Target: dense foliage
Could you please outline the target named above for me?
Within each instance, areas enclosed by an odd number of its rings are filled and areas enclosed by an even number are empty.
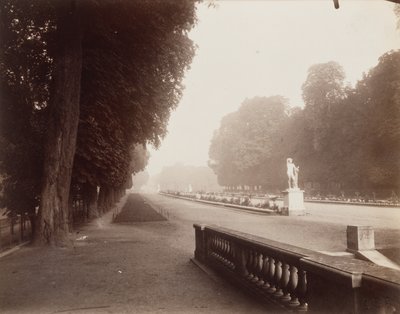
[[[52,41],[51,34],[54,30],[54,26],[49,19],[44,18],[37,10],[32,10],[33,4],[29,1],[3,1],[0,12],[0,32],[1,36],[0,65],[0,120],[0,144],[1,148],[0,171],[3,177],[2,184],[2,196],[0,200],[0,206],[12,210],[13,214],[25,212],[34,213],[35,207],[39,205],[38,195],[40,194],[43,156],[43,139],[46,126],[47,114],[47,109],[52,68],[52,60],[48,54]],[[47,6],[45,1],[37,1],[36,6],[40,9]],[[48,11],[50,17],[53,11]]]
[[[256,98],[245,101],[239,110],[224,117],[219,130],[215,132],[210,149],[210,165],[218,176],[219,183],[225,186],[236,186],[240,185],[257,186],[261,185],[263,189],[278,190],[286,188],[285,159],[291,156],[300,167],[300,184],[311,193],[321,193],[361,192],[389,196],[400,189],[400,51],[391,51],[381,56],[377,65],[373,68],[352,88],[344,86],[345,75],[341,66],[334,62],[313,65],[309,70],[307,78],[303,85],[304,109],[296,108],[287,111],[282,98],[279,110],[272,115],[274,105],[269,98]]]
[[[218,180],[221,185],[239,185],[243,184],[252,185],[258,185],[260,170],[271,171],[275,170],[263,164],[268,160],[274,158],[276,153],[274,150],[274,142],[278,138],[281,126],[286,117],[287,104],[285,98],[278,96],[272,97],[258,97],[251,99],[246,99],[237,112],[229,114],[222,119],[220,129],[215,132],[210,149],[210,166],[215,170],[218,175]]]
[[[194,55],[194,46],[187,34],[196,21],[194,0],[182,1],[95,1],[3,0],[0,7],[1,21],[0,74],[1,82],[1,131],[0,142],[2,149],[0,161],[2,184],[1,206],[6,206],[10,213],[29,211],[36,215],[35,207],[40,206],[38,221],[46,242],[55,242],[51,238],[54,231],[74,216],[66,213],[68,199],[82,198],[88,202],[91,209],[96,211],[97,200],[103,211],[121,195],[120,191],[131,184],[131,175],[144,169],[148,161],[147,144],[158,146],[165,133],[170,113],[177,105],[183,91],[182,78]],[[58,153],[65,161],[59,160]]]

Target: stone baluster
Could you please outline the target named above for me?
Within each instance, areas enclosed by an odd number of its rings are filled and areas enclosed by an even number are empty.
[[[280,285],[282,289],[283,295],[281,296],[281,300],[285,302],[287,302],[291,300],[289,290],[290,271],[290,266],[287,262],[283,261],[282,264],[282,273]]]
[[[215,257],[216,253],[215,254],[216,246],[216,240],[215,235],[212,235],[210,238],[210,242],[209,249],[210,247],[209,254],[213,257]]]
[[[298,283],[296,291],[299,299],[300,304],[297,309],[299,311],[307,311],[308,309],[308,305],[306,301],[307,283],[307,278],[306,271],[300,269],[298,272]]]
[[[255,262],[257,257],[257,253],[253,250],[251,250],[251,258],[249,262],[249,271],[251,275],[252,276],[248,279],[251,281],[254,279],[258,279],[256,278],[255,269]]]
[[[244,277],[247,277],[248,273],[247,266],[248,255],[248,251],[246,250],[241,246],[237,246],[236,249],[237,271],[238,273]]]
[[[223,238],[221,238],[220,250],[221,262],[225,264],[226,259],[225,258],[225,245],[226,247],[225,239]]]
[[[254,276],[251,281],[254,283],[257,283],[259,280],[259,275],[258,268],[260,257],[260,253],[254,251],[254,258],[252,267]]]
[[[254,276],[253,269],[254,258],[254,254],[253,250],[249,250],[248,256],[247,267],[248,272],[247,279],[251,281]]]
[[[252,282],[257,282],[259,278],[258,275],[257,271],[258,269],[259,257],[260,253],[254,250],[252,250],[253,252],[253,256],[252,263],[251,267],[253,276],[251,279]]]
[[[221,238],[221,251],[220,249],[221,260],[223,264],[226,264],[226,253],[225,255],[226,249],[226,240],[223,238]]]
[[[217,259],[219,255],[219,238],[216,234],[214,237],[213,245],[214,243],[214,254]]]
[[[219,256],[220,256],[221,248],[221,238],[218,236],[216,236],[216,251],[218,255]]]
[[[238,249],[237,245],[233,240],[230,244],[231,254],[231,268],[233,269],[237,269],[238,267],[238,262],[237,264],[238,258]]]
[[[267,292],[272,293],[270,294],[275,293],[276,289],[275,286],[274,277],[275,279],[276,262],[276,258],[270,257],[269,269],[268,280],[270,285],[268,289],[267,288]]]
[[[262,287],[265,283],[263,273],[263,267],[265,264],[265,258],[263,254],[261,253],[260,252],[257,267],[257,275],[259,279],[256,284],[257,286]]]
[[[289,302],[289,306],[294,308],[299,306],[300,304],[296,291],[298,283],[298,271],[296,267],[295,266],[291,266],[290,269],[290,276],[288,286],[288,290],[290,294],[291,298],[291,299]]]
[[[228,265],[231,269],[232,265],[233,256],[232,253],[232,244],[230,240],[227,240],[227,253]]]
[[[236,252],[236,247],[235,242],[230,241],[229,244],[229,268],[234,269],[235,269],[236,263],[236,255],[235,250]]]
[[[282,271],[282,262],[279,260],[277,260],[276,263],[276,269],[274,278],[275,286],[276,291],[274,292],[274,296],[279,298],[284,295],[283,294],[280,283],[281,283]]]
[[[267,289],[270,287],[269,273],[269,269],[270,257],[265,255],[264,257],[263,268],[263,272],[262,270],[263,275],[264,285],[261,287],[266,290]]]
[[[226,266],[231,267],[231,247],[230,242],[229,240],[225,240],[225,254],[224,252],[225,258],[225,262]]]
[[[230,261],[229,260],[229,243],[227,239],[224,239],[224,254],[223,252],[224,260],[224,264],[227,266],[229,266]]]
[[[212,244],[212,235],[208,235],[208,237],[206,239],[206,256],[207,258],[212,255],[212,249],[213,251]]]
[[[216,248],[216,237],[214,234],[211,239],[211,247],[214,252]]]

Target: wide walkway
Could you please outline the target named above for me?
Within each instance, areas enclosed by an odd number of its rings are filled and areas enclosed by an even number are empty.
[[[160,211],[171,219],[165,220],[151,209],[139,195],[131,195],[117,220],[119,223],[111,223],[112,212],[81,228],[74,236],[74,247],[70,249],[52,249],[25,247],[10,255],[0,258],[0,313],[266,313],[264,306],[222,281],[207,275],[189,260],[193,256],[194,244],[193,237],[186,237],[181,227],[182,223],[174,220],[170,212]],[[194,234],[188,221],[184,228],[190,235]]]
[[[146,199],[153,204],[153,206],[162,210],[170,217],[170,221],[177,223],[181,229],[180,233],[186,237],[194,237],[192,223],[213,224],[239,231],[252,234],[273,240],[317,251],[342,252],[346,250],[347,246],[346,229],[348,225],[368,225],[373,227],[375,231],[375,241],[377,249],[389,249],[400,248],[400,208],[394,208],[364,207],[347,205],[306,203],[306,216],[275,216],[246,212],[242,210],[206,204],[154,194],[145,194]]]

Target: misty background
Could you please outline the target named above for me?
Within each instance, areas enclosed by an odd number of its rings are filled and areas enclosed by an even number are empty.
[[[346,85],[353,87],[362,76],[378,63],[378,58],[387,51],[400,48],[399,31],[396,27],[397,20],[393,10],[394,4],[383,1],[342,1],[340,10],[334,10],[332,4],[324,1],[218,1],[215,7],[208,7],[207,2],[198,6],[198,25],[188,34],[197,46],[196,56],[184,80],[185,88],[184,94],[178,107],[171,115],[167,134],[159,149],[150,148],[150,159],[146,169],[151,177],[160,174],[163,169],[170,173],[170,168],[179,165],[189,167],[206,167],[209,159],[209,149],[214,131],[219,128],[222,117],[237,110],[245,99],[260,96],[280,95],[287,98],[291,107],[304,107],[301,87],[307,77],[307,70],[314,64],[335,61],[344,68]],[[211,169],[203,169],[208,175],[213,176]],[[183,172],[195,173],[187,169]]]

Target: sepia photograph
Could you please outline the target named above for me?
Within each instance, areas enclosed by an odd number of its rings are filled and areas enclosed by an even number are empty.
[[[0,0],[0,313],[9,314],[165,314],[259,314],[263,313],[388,314],[400,313],[400,0]]]

